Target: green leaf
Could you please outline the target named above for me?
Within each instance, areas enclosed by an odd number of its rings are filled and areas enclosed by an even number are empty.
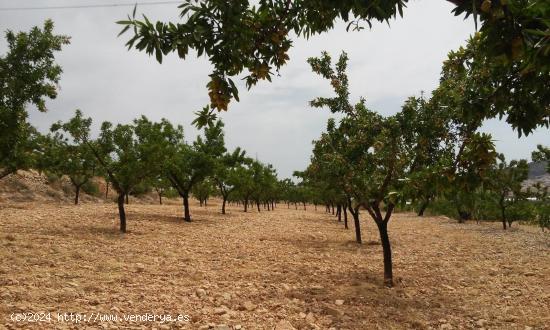
[[[126,25],[120,32],[117,36],[118,37],[125,33],[130,27],[130,25]]]
[[[238,94],[238,90],[236,86],[232,80],[233,79],[228,78],[228,80],[230,84],[231,90],[234,97],[237,102],[240,102]]]

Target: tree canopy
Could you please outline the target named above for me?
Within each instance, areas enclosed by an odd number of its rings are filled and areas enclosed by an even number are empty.
[[[0,178],[12,173],[21,168],[28,168],[32,163],[33,144],[32,139],[36,131],[26,122],[27,116],[26,107],[30,104],[34,105],[41,113],[46,111],[46,100],[56,98],[59,80],[63,69],[55,62],[55,53],[60,51],[64,45],[69,44],[69,37],[62,35],[56,35],[53,31],[54,26],[52,20],[47,20],[42,28],[34,27],[28,32],[21,32],[15,33],[9,29],[5,34],[8,49],[6,54],[0,57]]]
[[[133,34],[126,46],[154,55],[159,63],[168,54],[174,52],[182,59],[186,59],[192,49],[199,56],[206,55],[213,67],[207,87],[212,109],[227,110],[231,98],[239,100],[237,87],[231,78],[243,76],[248,88],[263,80],[270,80],[289,59],[288,52],[293,43],[293,37],[305,37],[326,32],[332,29],[339,19],[348,23],[348,29],[361,30],[363,22],[371,27],[373,21],[387,22],[391,19],[402,15],[408,0],[375,1],[284,0],[264,1],[254,4],[247,0],[232,1],[214,0],[186,0],[180,7],[181,22],[151,22],[145,15],[142,20],[136,18],[136,8],[128,19],[117,22],[124,25],[121,34],[132,28]],[[538,81],[549,81],[550,69],[550,45],[548,34],[550,27],[547,6],[543,1],[453,0],[455,15],[474,16],[476,24],[480,21],[479,40],[475,47],[471,47],[469,56],[478,58],[476,63],[486,69],[478,71],[489,73],[481,82],[487,89],[479,91],[495,95],[498,100],[488,98],[494,105],[492,116],[508,115],[507,119],[518,131],[526,134],[539,125],[549,125],[549,92]],[[212,112],[206,108],[199,114],[203,117],[199,122],[207,119]],[[536,99],[523,98],[530,93],[536,94]],[[513,97],[501,97],[511,91],[515,91]]]

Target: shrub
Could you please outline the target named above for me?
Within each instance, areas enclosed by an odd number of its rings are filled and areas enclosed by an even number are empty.
[[[544,232],[544,229],[550,229],[550,203],[547,202],[549,201],[542,201],[544,202],[539,202],[535,207],[534,209],[535,217],[539,226],[541,227]]]
[[[93,196],[98,197],[101,195],[98,184],[92,181],[88,181],[82,186],[82,190],[87,194]]]

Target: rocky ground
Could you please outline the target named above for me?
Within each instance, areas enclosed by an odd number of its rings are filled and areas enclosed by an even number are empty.
[[[390,237],[392,241],[396,287],[389,289],[382,286],[382,256],[378,236],[372,222],[364,216],[363,246],[353,242],[354,235],[321,209],[293,210],[281,204],[274,212],[246,213],[231,205],[228,215],[219,215],[218,204],[212,203],[205,209],[192,204],[193,223],[181,222],[181,206],[174,201],[169,205],[128,205],[128,234],[119,235],[116,208],[112,203],[88,203],[78,206],[43,203],[0,203],[0,328],[89,328],[279,329],[398,329],[407,328],[430,329],[548,329],[550,324],[550,235],[534,227],[518,226],[505,232],[498,223],[460,224],[445,218],[430,217],[421,219],[409,214],[396,214],[390,222]],[[122,319],[135,314],[182,316],[174,322]],[[17,321],[29,317],[40,318],[41,322]],[[105,316],[118,316],[118,321],[104,321]],[[88,318],[75,323],[77,315]]]

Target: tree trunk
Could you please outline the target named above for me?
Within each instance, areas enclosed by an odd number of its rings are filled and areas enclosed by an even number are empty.
[[[308,210],[306,208],[306,202],[303,202],[303,206],[304,210]]]
[[[343,207],[344,217],[344,221],[345,229],[348,229],[348,222],[347,209],[347,205],[344,205]]]
[[[384,268],[384,285],[388,287],[392,287],[393,285],[392,259],[390,242],[388,234],[387,225],[388,223],[382,219],[378,219],[376,223],[378,227],[383,250]]]
[[[504,196],[501,196],[500,200],[499,201],[499,205],[501,210],[501,214],[503,226],[503,229],[506,230],[507,228],[506,222],[506,218],[504,202]]]
[[[463,223],[467,220],[470,220],[471,216],[470,212],[466,211],[464,211],[458,210],[459,218],[459,223]]]
[[[423,216],[426,209],[429,203],[429,200],[425,200],[427,201],[424,201],[421,205],[417,215],[421,217]]]
[[[275,204],[274,201],[271,201],[271,206],[272,212],[275,208]]]
[[[125,203],[128,204],[129,204],[129,195],[127,192],[125,195]]]
[[[186,194],[183,194],[183,198],[184,216],[184,221],[189,222],[191,222],[191,219],[189,209],[189,198],[188,193],[184,193]]]
[[[355,231],[356,237],[356,242],[360,244],[362,244],[361,231],[360,227],[359,214],[359,207],[356,207],[354,211],[353,210],[352,212],[350,207],[350,213],[351,211],[354,220]]]
[[[79,196],[81,187],[80,185],[76,185],[75,187],[76,191],[75,189],[75,195],[74,204],[77,205],[78,205],[79,201]]]
[[[257,211],[260,212],[261,212],[260,208],[260,204],[259,201],[256,201]]]
[[[247,212],[248,206],[248,199],[245,199],[244,204],[244,212]]]
[[[119,212],[120,224],[120,230],[122,233],[126,233],[126,216],[125,212],[124,205],[125,194],[120,192],[117,200]]]
[[[331,209],[332,215],[335,215],[335,211],[334,206],[335,205],[331,204]]]
[[[222,214],[226,214],[226,209],[225,211],[227,198],[226,196],[223,196],[222,209]]]
[[[338,218],[338,222],[341,222],[342,220],[341,214],[342,208],[342,207],[339,203],[337,206],[337,213],[336,211]]]
[[[297,207],[297,203],[295,201],[294,205],[295,203],[295,210],[299,209]]]
[[[108,197],[109,187],[109,182],[107,182],[106,185],[105,199],[109,198]]]
[[[162,205],[162,194],[160,193],[158,193],[159,199],[159,204]]]

